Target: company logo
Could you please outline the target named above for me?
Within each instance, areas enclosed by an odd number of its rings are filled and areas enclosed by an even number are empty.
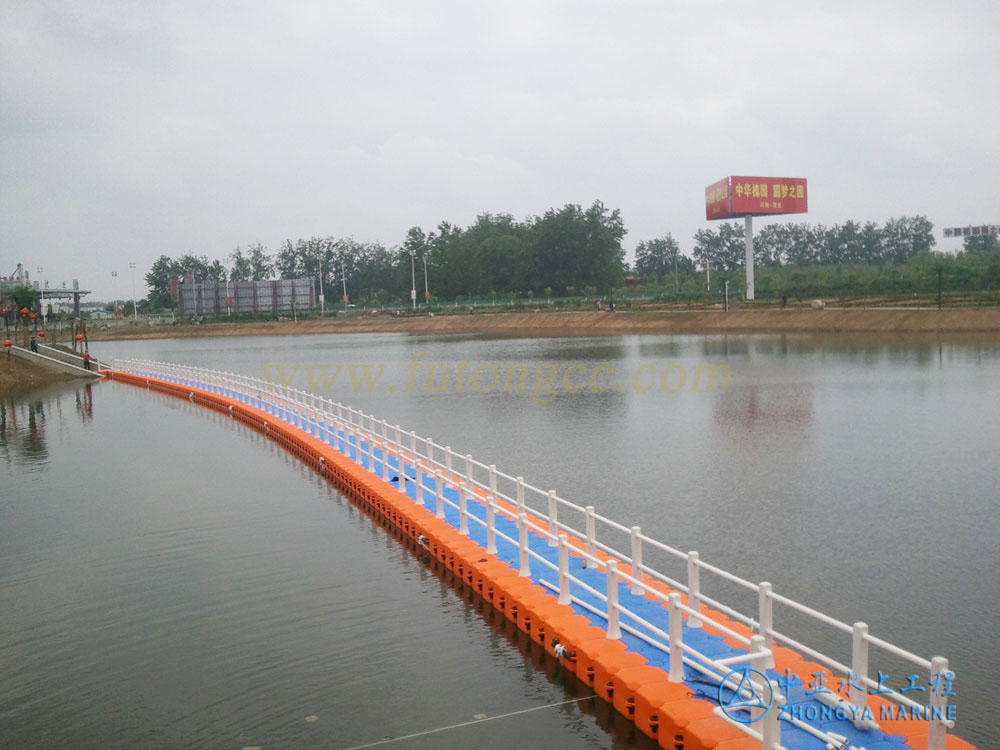
[[[750,724],[763,718],[770,710],[774,701],[774,694],[767,677],[761,672],[750,667],[744,667],[728,673],[718,688],[718,703],[728,718],[741,723]],[[729,695],[727,685],[736,684],[735,688]],[[749,709],[762,709],[755,717]]]

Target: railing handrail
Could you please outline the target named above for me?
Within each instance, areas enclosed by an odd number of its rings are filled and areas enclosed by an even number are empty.
[[[864,684],[880,688],[880,694],[901,705],[921,706],[897,691],[886,688],[868,677],[868,648],[871,644],[933,673],[947,670],[948,661],[940,657],[928,660],[868,633],[865,623],[848,624],[773,591],[770,583],[755,583],[701,560],[696,551],[686,553],[594,512],[592,506],[581,506],[558,496],[554,490],[546,491],[431,440],[394,426],[394,440],[387,422],[329,399],[250,376],[160,362],[115,359],[111,367],[127,372],[134,370],[175,377],[207,387],[234,391],[279,407],[307,413],[309,424],[319,431],[319,414],[325,414],[324,429],[343,432],[344,451],[354,448],[357,461],[373,471],[377,442],[385,459],[392,447],[400,462],[421,465],[420,491],[425,499],[436,496],[440,513],[445,505],[459,509],[463,530],[470,520],[483,526],[489,523],[464,507],[469,499],[518,524],[519,540],[493,528],[490,533],[522,549],[522,569],[534,559],[552,569],[554,565],[522,542],[528,530],[557,546],[564,531],[586,544],[585,550],[574,546],[572,554],[582,559],[586,568],[603,568],[609,579],[625,581],[636,595],[648,594],[667,605],[672,617],[687,616],[689,627],[708,626],[753,647],[761,639],[752,658],[773,668],[773,641],[780,641],[800,650],[834,670],[854,676]],[[854,637],[851,666],[809,647],[774,628],[772,606],[776,602]],[[699,574],[702,570],[759,595],[759,611],[756,619],[702,593]],[[617,588],[612,599],[562,569],[559,577],[592,594],[607,605],[606,613],[571,596],[572,600],[608,619],[608,630],[635,629],[619,622],[619,614],[644,623],[655,635],[671,637],[618,601]],[[688,579],[686,584],[643,563],[641,555],[644,548],[657,550],[688,564]],[[758,634],[747,638],[712,618],[701,606],[702,602],[743,622]],[[719,668],[726,666],[685,644],[664,644],[642,635],[655,647],[676,652],[688,664],[685,652]],[[597,538],[597,524],[608,531],[630,534],[632,547],[630,555]],[[944,731],[954,725],[954,721],[933,721],[928,747],[932,750],[943,748]],[[557,516],[559,509],[584,514],[585,528],[581,531]],[[678,593],[665,594],[649,584],[647,579],[658,580],[687,595],[689,604],[681,605]],[[461,490],[459,504],[443,496],[436,479]],[[866,691],[851,688],[851,704],[865,706]],[[532,507],[527,498],[536,496],[549,504],[547,509]],[[932,706],[948,699],[942,696],[929,695]],[[486,480],[474,477],[476,467],[488,473]],[[500,491],[499,482],[513,484],[513,490]],[[618,563],[629,565],[631,573],[617,570]],[[436,480],[433,491],[426,484],[428,478]],[[402,445],[408,435],[410,445]]]

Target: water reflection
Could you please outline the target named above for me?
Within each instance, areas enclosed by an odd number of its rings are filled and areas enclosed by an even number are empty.
[[[730,392],[717,394],[713,404],[713,417],[716,424],[728,428],[739,426],[744,432],[764,431],[768,433],[779,433],[786,430],[799,429],[811,422],[814,414],[811,389],[787,387],[779,390],[753,385],[734,387]]]
[[[76,389],[75,396],[76,408],[83,422],[90,421],[93,417],[93,403],[92,384],[87,384],[81,389]]]
[[[10,400],[0,404],[0,454],[8,464],[14,463],[35,464],[44,463],[48,455],[45,432],[46,424],[46,415],[43,403],[35,400],[21,401]]]
[[[49,441],[66,426],[63,402],[73,397],[76,412],[82,422],[93,420],[93,387],[90,383],[70,389],[65,387],[12,397],[0,402],[0,458],[9,466],[15,465],[37,470],[46,467],[49,457]]]

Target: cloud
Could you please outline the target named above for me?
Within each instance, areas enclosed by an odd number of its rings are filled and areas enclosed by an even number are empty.
[[[841,3],[819,7],[804,3],[640,2],[614,6],[593,2],[304,2],[176,3],[81,2],[52,5],[6,3],[0,11],[0,264],[40,264],[60,279],[76,277],[107,297],[110,274],[133,260],[146,267],[161,253],[199,252],[222,258],[236,246],[259,240],[273,248],[288,237],[334,234],[397,245],[410,225],[469,224],[478,212],[509,212],[520,218],[569,202],[588,204],[596,198],[623,210],[630,244],[670,231],[689,249],[691,236],[703,225],[703,188],[729,173],[809,177],[812,197],[808,221],[829,223],[923,213],[940,226],[995,220],[995,162],[999,147],[995,34],[1000,11],[994,2]]]

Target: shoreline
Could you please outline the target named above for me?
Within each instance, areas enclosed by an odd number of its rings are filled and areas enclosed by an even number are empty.
[[[973,334],[1000,338],[1000,308],[974,310],[854,309],[667,312],[519,312],[459,314],[430,317],[396,318],[386,316],[326,319],[322,320],[190,324],[150,327],[121,326],[108,329],[89,328],[88,335],[90,342],[139,339],[373,333],[407,333],[413,335],[467,334],[496,335],[502,337],[546,337],[652,334]]]
[[[47,369],[36,364],[17,357],[11,357],[5,354],[0,354],[0,397],[4,398],[23,395],[49,386],[73,382],[76,378],[67,374]]]

